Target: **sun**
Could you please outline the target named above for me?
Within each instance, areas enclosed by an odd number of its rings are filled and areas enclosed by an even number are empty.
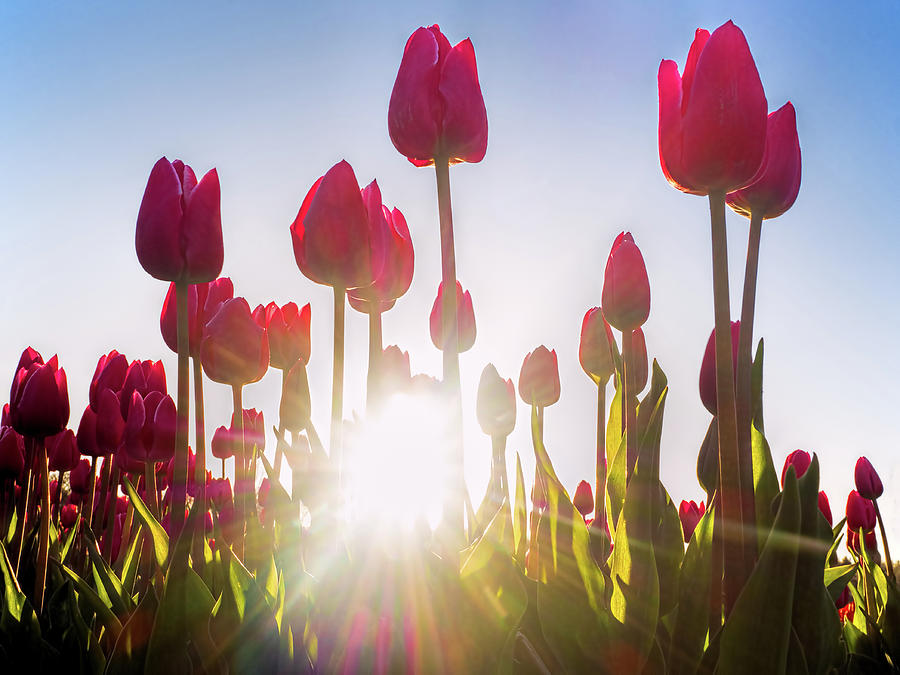
[[[388,531],[407,532],[423,522],[434,530],[440,519],[442,506],[448,486],[448,412],[441,398],[426,392],[392,394],[378,409],[356,424],[348,435],[345,459],[347,470],[344,492],[347,523],[351,525]]]

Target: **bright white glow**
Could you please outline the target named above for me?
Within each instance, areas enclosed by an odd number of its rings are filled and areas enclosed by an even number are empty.
[[[422,392],[411,394],[396,394],[389,398],[379,410],[357,425],[347,438],[346,457],[348,476],[345,498],[347,521],[355,526],[385,530],[408,531],[423,520],[433,529],[440,520],[442,503],[447,487],[447,411],[436,397]]]

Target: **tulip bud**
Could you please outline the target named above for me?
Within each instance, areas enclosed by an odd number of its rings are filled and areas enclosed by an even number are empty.
[[[224,426],[220,426],[215,430],[211,443],[211,451],[214,457],[224,460],[234,456],[235,452],[235,445],[231,430]]]
[[[504,437],[509,435],[514,430],[516,419],[516,409],[515,388],[511,379],[505,380],[501,378],[492,364],[488,364],[483,370],[478,387],[476,409],[478,422],[486,435]]]
[[[753,212],[766,219],[774,218],[782,214],[792,206],[798,194],[801,180],[801,154],[796,125],[796,114],[793,105],[789,102],[767,116],[766,144],[762,162],[756,174],[747,186],[727,195],[726,202],[736,212],[749,218]]]
[[[232,281],[227,277],[221,277],[209,282],[188,285],[187,300],[189,347],[189,354],[195,358],[199,358],[199,351],[205,326],[226,300],[233,298],[234,292]],[[177,353],[177,312],[175,283],[171,283],[162,308],[160,319],[160,330],[166,344],[172,351]]]
[[[824,491],[820,491],[818,494],[818,508],[828,523],[830,527],[833,527],[833,518],[828,498]]]
[[[396,300],[406,293],[411,283],[414,269],[414,252],[406,220],[400,210],[395,207],[392,212],[382,205],[383,212],[387,228],[387,244],[385,252],[385,260],[381,271],[372,285],[348,291],[348,299],[353,308],[366,313],[374,311],[381,312],[391,308]]]
[[[253,312],[254,319],[265,329],[268,337],[270,353],[270,366],[288,371],[299,359],[308,364],[310,353],[310,340],[311,306],[307,303],[300,311],[295,303],[289,302],[280,308],[274,301],[264,307],[260,305]]]
[[[286,429],[295,433],[307,428],[310,422],[311,410],[311,404],[309,386],[307,377],[306,366],[302,361],[298,361],[289,371],[283,388],[279,411],[280,424]]]
[[[179,160],[170,163],[164,156],[155,165],[150,174],[137,219],[135,243],[139,262],[151,276],[164,281],[209,282],[220,274],[223,262],[223,247],[220,208],[220,190],[217,172],[213,168],[198,182],[192,168]]]
[[[260,453],[265,449],[265,425],[263,412],[252,409],[243,409],[242,427],[244,438],[244,444],[248,455],[255,446]],[[235,430],[235,423],[234,414],[232,414],[232,430]]]
[[[615,371],[615,342],[609,325],[604,318],[599,307],[594,307],[586,312],[583,319],[579,347],[579,361],[584,372],[597,384],[605,384]]]
[[[557,357],[555,350],[550,351],[542,345],[525,357],[521,368],[518,386],[520,396],[525,403],[542,407],[552,405],[558,401],[560,394],[560,386]]]
[[[409,353],[401,350],[397,345],[390,345],[383,350],[381,359],[378,368],[379,392],[385,396],[408,390],[412,379],[411,374]]]
[[[579,482],[572,500],[575,509],[581,514],[584,519],[592,514],[594,510],[594,498],[590,484],[583,480]]]
[[[879,498],[883,493],[883,484],[878,474],[872,465],[866,457],[860,457],[857,462],[855,468],[855,482],[857,490],[863,497],[873,500]]]
[[[25,463],[25,455],[24,440],[22,436],[15,431],[12,427],[6,426],[0,426],[0,479],[17,479],[24,469]]]
[[[699,385],[700,397],[703,404],[711,414],[716,415],[717,411],[716,359],[715,354],[715,329],[713,329],[708,340],[702,361],[700,372]],[[737,368],[737,358],[740,329],[740,321],[731,321],[732,365],[735,372]]]
[[[643,258],[630,233],[622,232],[615,240],[607,261],[602,294],[602,315],[610,325],[623,332],[633,330],[642,325],[648,319],[650,308],[650,287]]]
[[[458,280],[456,284],[457,330],[458,353],[465,352],[473,346],[476,335],[475,319],[471,296],[469,291],[464,292]],[[438,292],[430,316],[430,331],[433,344],[440,350],[444,350],[448,336],[444,334],[443,325],[443,281],[439,285]]]
[[[66,375],[64,369],[58,368],[58,361],[55,355],[45,364],[39,362],[41,356],[29,348],[23,353],[20,363],[29,362],[28,367],[22,366],[16,372],[10,394],[10,418],[13,428],[22,435],[41,438],[53,435],[65,429],[69,418],[69,401]]]
[[[390,98],[388,114],[389,133],[394,146],[416,166],[430,166],[436,157],[447,157],[451,163],[481,161],[485,155],[487,143],[487,117],[478,77],[474,48],[469,38],[452,47],[436,23],[428,28],[422,27],[413,32],[407,42]]]
[[[153,390],[144,398],[135,390],[130,403],[123,438],[122,450],[133,460],[145,462],[167,462],[174,456],[177,413],[175,404],[171,396]]]
[[[93,477],[91,473],[91,463],[85,459],[81,459],[75,468],[70,471],[70,490],[74,493],[82,495],[89,493],[91,484]]]
[[[689,543],[697,525],[705,512],[705,506],[702,500],[699,506],[692,500],[688,502],[683,500],[680,505],[679,510],[679,516],[682,526],[684,542]]]
[[[729,20],[711,34],[698,28],[681,77],[674,61],[662,60],[658,74],[659,100],[659,151],[661,167],[667,180],[678,189],[693,194],[726,193],[743,187],[752,181],[761,165],[766,144],[766,118],[768,106],[762,84],[744,34]]]
[[[125,422],[120,411],[120,403],[116,394],[111,389],[103,389],[100,393],[96,421],[96,433],[97,445],[107,454],[114,453],[122,442],[125,426]]]
[[[846,508],[846,516],[848,528],[852,531],[858,531],[860,528],[864,530],[873,530],[876,524],[876,513],[873,503],[869,499],[864,497],[858,492],[854,490],[849,493]]]
[[[73,504],[65,504],[60,511],[60,524],[66,528],[70,528],[74,526],[77,520],[78,512],[77,506]]]
[[[808,469],[811,463],[811,456],[806,452],[802,450],[795,450],[788,455],[785,460],[781,476],[781,483],[783,488],[788,468],[793,465],[797,479],[802,477]]]
[[[252,318],[249,306],[244,298],[235,298],[225,302],[206,327],[201,345],[200,356],[204,371],[213,381],[234,386],[239,386],[258,381],[265,375],[269,365],[269,350],[266,332]]]
[[[98,412],[100,394],[104,390],[110,390],[114,393],[119,392],[123,386],[128,368],[128,362],[126,356],[112,349],[108,354],[100,356],[90,384],[89,393],[90,404],[94,412]]]
[[[70,471],[76,467],[80,459],[80,457],[74,432],[69,428],[47,439],[47,447],[49,467],[49,471],[57,471],[61,472]]]

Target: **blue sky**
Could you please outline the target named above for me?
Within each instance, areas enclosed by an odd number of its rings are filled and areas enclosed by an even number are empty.
[[[615,234],[628,228],[643,251],[652,284],[652,312],[645,329],[649,350],[669,376],[670,392],[663,435],[662,478],[675,499],[702,497],[693,469],[708,418],[697,393],[697,372],[712,320],[708,205],[668,186],[658,164],[656,71],[662,57],[684,62],[696,26],[712,29],[732,18],[746,33],[772,109],[794,102],[803,154],[803,184],[794,208],[764,226],[755,334],[766,338],[765,404],[767,433],[777,465],[796,447],[820,453],[824,486],[836,513],[843,510],[856,457],[866,453],[886,481],[885,517],[896,520],[900,478],[895,459],[900,443],[897,345],[900,231],[894,198],[900,166],[900,106],[896,86],[898,10],[894,2],[869,2],[850,9],[837,3],[565,3],[315,3],[59,3],[35,2],[0,6],[0,148],[0,267],[6,291],[0,296],[0,359],[11,375],[20,351],[30,343],[47,357],[57,352],[68,374],[75,427],[97,357],[114,347],[134,358],[163,358],[174,390],[175,361],[158,334],[158,316],[166,287],[142,272],[134,252],[134,223],[147,175],[159,156],[181,157],[201,173],[216,165],[221,181],[226,273],[250,303],[312,301],[314,420],[327,429],[331,360],[331,291],[304,279],[294,264],[288,228],[309,186],[334,163],[346,157],[363,185],[377,176],[386,203],[400,207],[409,222],[418,261],[412,289],[385,318],[385,340],[410,351],[414,372],[440,373],[440,355],[428,338],[428,315],[440,275],[434,172],[413,167],[391,146],[386,127],[387,104],[405,40],[417,26],[438,22],[452,42],[472,37],[491,128],[486,159],[451,170],[459,277],[472,294],[479,326],[475,348],[463,355],[469,484],[478,496],[488,473],[489,441],[478,432],[473,410],[478,374],[490,360],[505,377],[517,378],[523,356],[542,342],[559,353],[563,397],[547,414],[547,443],[561,477],[569,487],[592,475],[595,392],[576,360],[583,311],[599,303],[605,259]],[[348,317],[348,410],[363,406],[366,318],[351,311]],[[747,232],[746,220],[728,212],[733,315],[737,316]],[[244,395],[275,423],[279,376],[272,372]],[[229,392],[207,384],[209,425],[223,424],[229,415]],[[533,467],[523,404],[510,445]]]

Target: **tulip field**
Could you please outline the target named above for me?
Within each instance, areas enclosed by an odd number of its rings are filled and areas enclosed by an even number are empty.
[[[398,66],[386,113],[388,137],[398,152],[421,172],[435,173],[435,221],[423,230],[441,257],[427,261],[415,249],[404,212],[386,200],[376,179],[363,186],[346,160],[323,167],[281,230],[305,279],[330,289],[332,308],[296,302],[252,306],[225,275],[222,192],[217,169],[197,171],[180,158],[149,160],[144,195],[134,194],[134,271],[158,279],[160,347],[177,354],[177,372],[166,372],[160,355],[99,354],[83,410],[71,410],[65,364],[24,344],[0,425],[0,673],[900,673],[900,595],[888,534],[897,515],[884,510],[884,484],[873,461],[857,458],[846,504],[820,487],[820,457],[803,450],[773,457],[764,425],[764,339],[754,332],[761,242],[771,219],[788,218],[801,189],[801,148],[793,103],[768,100],[745,33],[733,22],[685,36],[678,60],[663,59],[657,68],[659,181],[708,201],[713,325],[698,373],[699,397],[708,413],[708,432],[681,468],[699,481],[700,504],[670,492],[661,479],[664,417],[670,393],[664,368],[648,352],[643,327],[652,315],[652,270],[640,247],[653,230],[621,231],[598,261],[595,305],[585,307],[576,358],[597,397],[592,476],[566,487],[554,467],[558,444],[545,416],[560,399],[560,358],[576,357],[536,343],[515,374],[485,363],[476,391],[465,392],[459,358],[477,341],[474,299],[458,276],[450,177],[461,163],[478,165],[489,151],[487,114],[472,40],[452,41],[437,25],[419,28],[395,48]],[[409,353],[383,342],[383,317],[412,287],[415,267],[425,263],[441,270],[428,325],[433,346],[442,352],[440,377],[411,373]],[[478,427],[490,439],[490,478],[485,492],[472,493],[464,469],[464,407],[473,401]],[[347,315],[363,314],[369,326],[363,409],[350,410]],[[273,368],[281,375],[279,406],[264,411],[245,406],[247,391]],[[411,479],[404,492],[379,491],[384,461],[366,453],[375,444]],[[409,417],[439,411],[426,435],[410,445],[399,431]],[[228,391],[232,407],[227,426],[210,417],[203,392]],[[528,430],[535,472],[523,470],[521,450],[507,447],[515,428]],[[738,294],[729,293],[729,244],[747,260]],[[312,321],[333,321],[333,343],[310,346]],[[331,390],[315,386],[310,362],[328,363]],[[312,409],[331,411],[329,428],[316,428]],[[433,519],[412,504],[435,501],[441,506]],[[748,226],[725,230],[729,208]],[[216,157],[190,157],[194,167],[211,166]],[[697,209],[698,226],[706,227],[705,209]]]

